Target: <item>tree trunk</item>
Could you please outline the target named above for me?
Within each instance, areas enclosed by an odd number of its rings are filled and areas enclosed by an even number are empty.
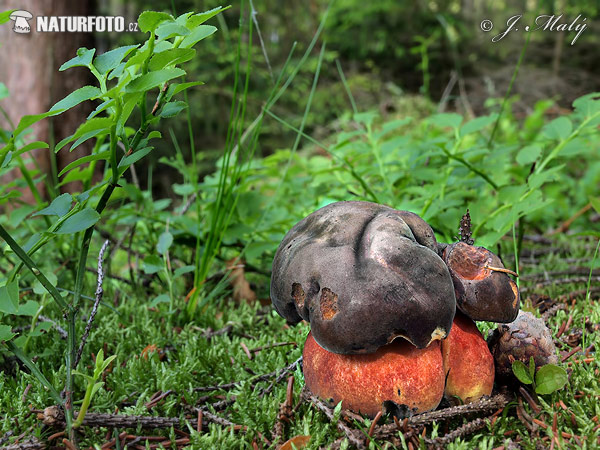
[[[0,27],[0,81],[5,83],[10,93],[10,97],[2,101],[2,105],[13,125],[17,124],[23,115],[44,113],[55,103],[77,88],[94,83],[91,75],[86,68],[73,68],[63,72],[58,72],[60,65],[75,56],[78,47],[94,47],[94,37],[92,33],[79,33],[59,32],[37,33],[36,28],[36,16],[83,16],[94,15],[94,2],[71,0],[50,0],[42,2],[33,0],[21,0],[18,7],[29,12],[34,16],[29,22],[32,32],[20,34],[13,31],[14,22],[9,22]],[[32,126],[33,133],[26,141],[40,140],[53,144],[73,133],[91,110],[91,105],[85,103],[57,117],[40,121]],[[67,147],[59,153],[56,167],[58,171],[67,164],[81,156],[90,153],[90,147],[83,145],[70,154]],[[48,149],[41,149],[32,153],[42,172],[52,179],[51,155]],[[14,4],[6,0],[0,0],[0,11],[16,8]],[[11,129],[12,125],[6,122],[5,117],[0,117],[0,128]],[[1,182],[7,182],[21,176],[18,170]],[[31,202],[33,198],[30,192],[25,192],[21,200]],[[66,191],[77,190],[77,185],[65,186]],[[38,189],[45,194],[45,187],[40,182]]]

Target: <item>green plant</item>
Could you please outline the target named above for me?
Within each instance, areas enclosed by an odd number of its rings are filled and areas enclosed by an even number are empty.
[[[204,13],[186,13],[176,18],[166,13],[148,11],[141,14],[138,20],[140,30],[150,35],[144,43],[116,48],[101,55],[95,55],[95,49],[80,48],[75,57],[61,66],[60,71],[75,67],[87,67],[97,80],[99,86],[86,86],[78,89],[54,105],[48,112],[22,118],[10,135],[2,135],[6,145],[0,149],[1,168],[8,170],[15,159],[22,168],[21,156],[34,148],[48,147],[45,143],[24,144],[23,140],[32,124],[44,118],[57,115],[85,101],[99,101],[97,108],[74,133],[57,144],[56,153],[69,145],[71,150],[89,139],[96,139],[93,153],[68,165],[59,175],[66,175],[63,181],[81,180],[86,188],[85,192],[75,196],[64,194],[52,200],[49,206],[38,211],[49,227],[39,233],[33,233],[25,247],[19,244],[1,223],[0,234],[19,261],[3,283],[0,300],[4,313],[13,314],[21,312],[34,317],[39,307],[37,302],[19,305],[18,296],[21,269],[24,265],[48,292],[67,318],[67,333],[65,399],[55,395],[55,400],[63,405],[70,439],[74,441],[72,401],[74,388],[73,377],[76,365],[77,337],[75,322],[81,302],[88,253],[95,226],[129,168],[153,150],[150,140],[160,138],[160,133],[150,130],[163,118],[174,117],[188,106],[175,98],[178,94],[202,82],[176,82],[186,72],[178,67],[195,56],[194,44],[216,32],[216,28],[202,23],[224,10],[220,7]],[[77,264],[75,269],[73,298],[68,300],[31,257],[53,240],[76,234]],[[0,327],[1,338],[30,369],[35,366],[11,339],[14,335],[7,324]],[[100,183],[93,184],[92,177],[97,161],[107,161],[108,169]],[[54,393],[52,385],[42,376],[40,370],[32,370],[39,380]],[[148,93],[156,93],[156,101],[148,106],[147,99]],[[30,187],[34,192],[34,185],[25,172]],[[88,397],[87,407],[94,391],[94,384]],[[81,166],[87,163],[89,168],[82,170]],[[57,217],[53,224],[48,217]],[[42,199],[35,196],[39,206]]]
[[[514,374],[523,384],[532,385],[533,390],[538,394],[546,395],[559,390],[568,382],[568,377],[566,371],[561,367],[554,364],[547,364],[541,367],[537,371],[533,357],[531,357],[529,363],[529,368],[521,361],[517,360],[512,363],[512,369]]]
[[[103,351],[101,348],[96,355],[94,371],[91,376],[78,371],[73,371],[73,374],[81,376],[85,378],[87,382],[87,388],[77,417],[73,424],[73,428],[77,428],[81,426],[94,395],[104,384],[104,382],[98,382],[98,381],[104,372],[116,357],[116,355],[112,355],[105,360]]]

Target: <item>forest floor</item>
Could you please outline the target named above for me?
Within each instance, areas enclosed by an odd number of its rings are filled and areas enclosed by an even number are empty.
[[[79,433],[80,448],[197,448],[208,449],[273,448],[292,449],[292,442],[299,448],[477,448],[481,449],[596,448],[600,445],[600,361],[598,356],[600,312],[600,273],[597,268],[589,278],[596,243],[593,239],[571,236],[525,239],[521,260],[522,307],[545,319],[551,331],[570,380],[563,390],[539,397],[524,388],[507,390],[497,385],[491,398],[474,404],[441,409],[400,421],[385,415],[375,422],[329,405],[305,392],[300,360],[309,325],[290,326],[269,306],[259,302],[235,304],[230,293],[206,306],[193,322],[185,322],[176,314],[170,317],[159,307],[149,307],[147,297],[129,298],[119,297],[120,280],[109,274],[105,279],[105,301],[112,304],[100,308],[87,347],[118,357],[103,376],[104,387],[98,391]],[[63,448],[64,424],[56,409],[43,410],[54,403],[32,375],[19,368],[15,360],[5,359],[0,373],[0,448]],[[56,386],[61,386],[65,370],[62,356],[66,345],[59,329],[55,326],[40,337],[32,339],[28,346],[45,375]],[[82,398],[85,388],[83,376],[77,379],[76,398]],[[506,266],[512,267],[508,241],[502,244]],[[491,327],[481,322],[480,328],[485,335]],[[94,368],[81,366],[80,371],[89,374]],[[85,328],[85,316],[78,326]]]

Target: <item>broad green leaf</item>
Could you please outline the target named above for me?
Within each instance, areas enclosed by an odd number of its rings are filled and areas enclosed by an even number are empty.
[[[589,200],[593,208],[596,212],[600,214],[600,197],[589,197]]]
[[[163,22],[155,31],[157,37],[161,40],[169,39],[176,36],[186,36],[190,34],[190,30],[184,26],[178,24],[174,22]]]
[[[96,68],[101,75],[105,75],[108,71],[113,69],[117,67],[121,62],[132,50],[136,49],[140,45],[131,45],[119,47],[104,53],[96,57],[93,63]]]
[[[133,164],[140,160],[152,151],[154,147],[146,147],[138,150],[126,157],[121,160],[118,166],[120,168],[124,167],[128,167]]]
[[[183,275],[189,273],[194,272],[196,266],[192,265],[185,265],[187,266],[180,267],[175,270],[173,276],[174,279],[178,278]]]
[[[4,11],[0,13],[0,24],[3,24],[9,21],[10,20],[10,16],[15,10],[14,9],[10,10]]]
[[[208,11],[196,14],[190,17],[187,21],[186,26],[191,29],[192,29],[205,22],[211,18],[224,11],[230,8],[232,6],[228,6],[224,8],[221,6],[215,8]]]
[[[155,255],[150,255],[144,258],[142,267],[145,274],[154,274],[164,269],[164,262],[159,256]]]
[[[182,48],[189,48],[193,46],[198,42],[203,39],[211,35],[217,31],[217,27],[206,25],[200,25],[192,30],[190,34],[184,38],[180,46]]]
[[[536,381],[536,393],[544,395],[545,394],[549,394],[562,388],[568,381],[568,377],[566,371],[561,367],[552,364],[548,364],[543,366],[537,371],[535,379]]]
[[[63,99],[58,102],[51,107],[49,111],[56,111],[61,110],[63,112],[83,102],[97,97],[101,95],[102,93],[100,89],[94,86],[85,86],[78,89],[68,95]]]
[[[171,233],[167,231],[164,231],[160,236],[157,245],[157,250],[159,254],[164,255],[167,253],[173,242],[173,237]]]
[[[40,295],[47,293],[47,291],[45,287],[38,281],[40,280],[35,279],[33,286],[33,291],[35,294]],[[46,277],[50,283],[54,286],[57,286],[57,277],[55,273],[51,271],[46,271],[45,273]]]
[[[175,116],[179,114],[183,110],[189,106],[185,102],[181,101],[177,101],[175,102],[169,102],[165,104],[160,112],[160,117],[165,118],[170,118]]]
[[[163,12],[149,11],[145,11],[139,16],[138,21],[138,25],[141,31],[145,33],[151,31],[155,31],[159,24],[167,20],[174,20],[173,16],[169,14]]]
[[[3,99],[9,97],[9,92],[5,84],[0,82],[0,99]]]
[[[6,325],[0,325],[0,342],[4,341],[8,341],[13,338],[17,334],[13,333],[12,334],[12,329],[10,326]]]
[[[169,303],[170,299],[169,295],[165,294],[161,294],[157,296],[148,304],[148,308],[152,308],[157,306],[158,304],[163,303]]]
[[[178,93],[191,87],[196,86],[202,85],[205,83],[203,82],[188,82],[187,83],[173,84],[169,85],[169,86],[165,97],[168,102],[174,96]]]
[[[39,308],[39,303],[35,301],[31,300],[28,300],[25,304],[19,305],[18,310],[15,315],[24,316],[28,316],[32,317],[35,316]]]
[[[17,155],[21,155],[30,151],[42,148],[49,148],[49,146],[47,143],[40,141],[35,141],[20,148],[16,153]]]
[[[66,219],[60,228],[55,232],[58,234],[73,234],[87,229],[97,223],[101,216],[93,208],[85,208]]]
[[[514,374],[518,380],[525,384],[533,384],[533,379],[530,375],[529,371],[527,367],[523,362],[519,360],[515,360],[512,364],[512,370]]]
[[[63,71],[70,68],[82,66],[86,67],[90,67],[92,62],[93,57],[95,53],[95,48],[89,49],[82,47],[77,50],[77,56],[68,61],[61,65],[58,71]]]
[[[494,114],[486,116],[478,117],[466,123],[461,127],[460,132],[460,136],[464,136],[468,134],[477,132],[494,123],[497,118],[497,114]]]
[[[25,130],[32,125],[43,119],[48,117],[53,116],[60,114],[63,110],[57,110],[55,111],[50,111],[43,113],[35,115],[26,115],[22,117],[17,126],[13,132],[13,136],[16,138]]]
[[[0,287],[0,312],[8,314],[15,314],[18,310],[19,303],[18,280],[14,280],[7,284]]]
[[[71,207],[72,200],[72,196],[68,193],[64,193],[53,200],[49,206],[34,214],[32,216],[45,215],[50,216],[54,215],[55,216],[62,217],[68,213]]]
[[[147,91],[161,85],[166,82],[174,78],[184,75],[185,71],[179,68],[171,68],[148,73],[133,80],[128,84],[125,90],[130,93],[133,92],[138,92]]]
[[[110,160],[110,149],[102,152],[80,158],[67,165],[58,175],[60,177],[74,168],[79,166],[93,161],[104,160]]]
[[[149,69],[152,71],[157,71],[169,65],[176,65],[191,60],[195,56],[196,52],[194,49],[184,48],[173,48],[163,52],[157,53],[152,57],[149,63]]]
[[[433,115],[427,119],[428,122],[442,128],[447,127],[455,128],[455,129],[459,127],[462,122],[463,118],[461,115],[454,113],[442,113]]]
[[[545,126],[542,130],[542,134],[547,137],[551,139],[556,139],[563,140],[567,138],[571,134],[572,130],[572,125],[571,120],[566,117],[562,116],[557,118],[553,120]]]
[[[106,130],[108,134],[113,123],[113,119],[108,117],[96,117],[86,121],[78,128],[74,134],[65,138],[56,145],[55,149],[55,153],[59,151],[67,144],[75,140],[89,132],[95,130]]]
[[[600,92],[594,92],[580,97],[573,102],[573,106],[576,111],[581,114],[586,118],[600,112]]]
[[[540,157],[542,150],[539,145],[533,144],[534,145],[529,145],[521,149],[516,156],[516,160],[519,165],[523,165],[530,164],[536,161]]]

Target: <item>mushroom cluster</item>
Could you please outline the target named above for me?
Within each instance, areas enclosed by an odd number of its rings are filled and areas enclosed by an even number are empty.
[[[303,369],[307,386],[315,395],[372,417],[383,407],[403,416],[435,409],[444,397],[469,402],[491,393],[494,380],[494,359],[473,320],[507,323],[514,320],[519,310],[519,291],[499,258],[486,249],[463,242],[449,245],[438,243],[430,226],[414,213],[396,210],[379,204],[352,201],[332,203],[314,212],[295,225],[282,240],[274,258],[271,282],[271,298],[276,311],[290,323],[309,322],[311,327],[303,352]]]

